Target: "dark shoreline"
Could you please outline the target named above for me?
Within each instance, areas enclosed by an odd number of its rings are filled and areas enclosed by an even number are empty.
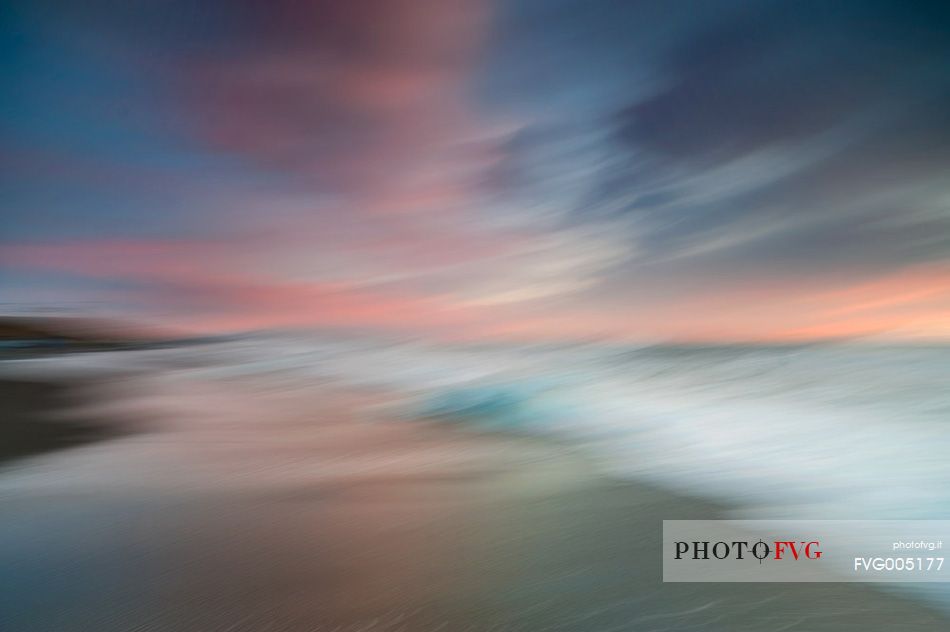
[[[13,461],[35,455],[98,441],[120,434],[118,429],[92,420],[72,417],[64,418],[61,413],[69,410],[81,401],[82,384],[50,380],[23,380],[1,379],[0,384],[0,400],[2,407],[0,418],[0,468]]]

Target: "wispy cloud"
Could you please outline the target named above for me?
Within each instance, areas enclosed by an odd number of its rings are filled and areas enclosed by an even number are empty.
[[[77,284],[132,316],[155,315],[209,327],[326,325],[351,318],[366,326],[527,335],[593,335],[729,339],[890,333],[907,336],[943,331],[944,281],[925,270],[940,270],[950,258],[950,130],[945,117],[950,89],[945,10],[892,3],[713,2],[682,11],[667,3],[490,3],[483,0],[382,0],[281,2],[235,2],[144,10],[94,3],[85,12],[55,3],[21,3],[6,30],[19,89],[3,124],[13,141],[3,153],[5,210],[0,256],[14,301],[76,295]]]

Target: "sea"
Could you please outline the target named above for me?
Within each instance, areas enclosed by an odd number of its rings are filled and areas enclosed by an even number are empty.
[[[441,344],[419,341],[344,340],[302,336],[263,334],[206,347],[204,373],[253,375],[272,381],[338,380],[354,385],[398,391],[407,397],[401,417],[435,419],[485,429],[554,436],[584,449],[597,464],[612,475],[644,479],[684,492],[726,502],[741,519],[950,519],[950,346],[888,346],[851,343],[774,346],[622,345],[599,343],[561,345]]]
[[[512,433],[550,438],[579,451],[606,476],[642,481],[724,506],[724,516],[737,519],[828,519],[901,520],[950,519],[950,347],[935,345],[888,345],[853,342],[791,345],[722,345],[581,343],[561,344],[444,343],[424,340],[285,332],[256,334],[145,349],[72,354],[3,362],[3,373],[84,377],[100,375],[163,375],[180,383],[236,379],[254,382],[264,388],[306,388],[331,384],[399,394],[396,407],[385,412],[385,423],[453,423],[473,432]],[[950,592],[936,585],[909,588],[950,612]],[[10,489],[24,481],[4,476]],[[269,432],[266,419],[261,419],[261,433]],[[218,418],[228,410],[216,402]]]

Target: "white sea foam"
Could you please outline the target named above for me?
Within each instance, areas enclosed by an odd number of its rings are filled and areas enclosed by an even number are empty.
[[[451,346],[417,342],[338,340],[305,336],[263,335],[220,343],[159,350],[88,354],[17,363],[16,371],[55,370],[76,374],[86,371],[169,371],[187,378],[251,377],[265,383],[307,385],[329,380],[399,391],[407,396],[404,417],[425,416],[500,429],[555,435],[584,447],[605,470],[618,476],[643,479],[694,495],[721,501],[737,518],[860,519],[950,519],[950,348],[819,345],[791,347],[583,346]]]
[[[172,349],[75,355],[36,363],[46,373],[54,362],[59,372],[172,370],[207,377],[238,375],[299,384],[326,379],[402,391],[412,403],[405,415],[433,416],[523,432],[558,434],[584,444],[612,474],[647,478],[691,493],[729,501],[743,517],[905,519],[950,518],[950,348],[819,345],[793,347],[581,346],[450,346],[416,342],[337,340],[305,336],[263,335],[221,343]]]
[[[550,347],[442,346],[432,344],[334,341],[300,337],[266,336],[186,351],[204,357],[204,371],[261,375],[261,379],[331,379],[404,391],[413,396],[417,408],[406,413],[439,416],[523,431],[567,435],[586,444],[616,474],[646,477],[697,493],[728,499],[759,517],[844,518],[950,518],[950,469],[946,457],[950,443],[950,348],[833,345],[789,347],[616,347],[607,345]]]

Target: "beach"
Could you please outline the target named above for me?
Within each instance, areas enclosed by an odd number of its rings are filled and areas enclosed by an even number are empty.
[[[0,426],[0,466],[5,462],[35,454],[101,440],[116,432],[117,428],[98,424],[93,419],[57,418],[57,413],[69,411],[81,386],[65,381],[19,380],[0,380],[0,399],[3,403],[3,422]]]
[[[101,415],[104,428],[127,422],[127,432],[60,451],[48,451],[6,462],[0,472],[0,535],[5,589],[0,597],[5,629],[28,632],[119,631],[477,631],[746,630],[941,630],[950,623],[945,614],[921,602],[858,584],[662,584],[659,544],[663,519],[705,519],[720,516],[724,507],[650,484],[605,475],[582,449],[564,441],[493,431],[431,419],[408,420],[393,412],[401,409],[401,394],[331,382],[316,383],[232,375],[198,380],[186,371],[100,374],[87,414]],[[9,402],[18,398],[21,409],[38,406],[35,391],[6,386]]]
[[[950,2],[496,0],[12,1],[0,11],[0,52],[9,93],[3,98],[0,247],[0,632],[950,632],[950,318]]]

